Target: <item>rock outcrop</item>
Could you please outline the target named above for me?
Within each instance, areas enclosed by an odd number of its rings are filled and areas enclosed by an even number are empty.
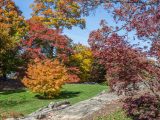
[[[114,104],[114,103],[120,99],[120,96],[118,96],[114,93],[106,93],[104,92],[88,100],[83,101],[60,111],[53,112],[49,113],[47,117],[44,119],[49,120],[94,120],[92,119],[99,117],[97,116],[102,116],[106,114],[106,112],[108,112],[109,108],[111,111],[110,106],[111,108],[113,104],[116,110],[118,106]]]
[[[44,107],[39,109],[39,110],[36,111],[30,114],[24,118],[20,118],[17,120],[34,120],[45,119],[48,115],[48,113],[64,109],[72,104],[69,103],[71,102],[65,101],[61,101],[63,102],[55,102],[57,103],[52,102],[47,106]]]

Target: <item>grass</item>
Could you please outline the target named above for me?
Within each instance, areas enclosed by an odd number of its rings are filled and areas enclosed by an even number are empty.
[[[83,84],[67,84],[63,86],[61,93],[59,97],[53,99],[47,100],[38,99],[36,96],[36,94],[26,90],[10,91],[0,92],[0,109],[1,113],[0,114],[2,114],[5,112],[13,112],[21,113],[24,115],[28,114],[44,106],[49,104],[50,102],[54,102],[66,100],[71,102],[71,104],[73,104],[90,98],[101,92],[103,90],[109,88],[105,86],[97,84],[93,85]]]
[[[123,110],[119,110],[111,114],[104,117],[100,117],[96,120],[133,120],[131,118],[127,117],[127,116]]]

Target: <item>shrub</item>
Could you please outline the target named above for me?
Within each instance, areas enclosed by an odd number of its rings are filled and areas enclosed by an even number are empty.
[[[23,80],[24,85],[32,91],[40,94],[45,98],[53,98],[53,97],[58,95],[60,91],[61,86],[63,85],[68,78],[68,75],[65,67],[61,65],[59,61],[57,60],[52,61],[47,59],[41,61],[35,60],[34,65],[33,63],[29,64],[26,74],[26,75]]]
[[[127,115],[131,117],[135,120],[159,120],[160,118],[160,102],[155,96],[148,94],[146,94],[141,96],[137,98],[135,98],[131,97],[126,99],[125,102],[124,106],[123,107],[126,111]]]

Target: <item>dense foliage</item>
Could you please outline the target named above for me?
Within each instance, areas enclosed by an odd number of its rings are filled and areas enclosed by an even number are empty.
[[[0,44],[0,74],[3,75],[4,78],[6,78],[6,75],[16,71],[19,66],[19,63],[21,63],[19,57],[17,57],[19,53],[18,52],[18,45],[20,40],[23,36],[27,30],[27,25],[22,14],[22,13],[12,0],[0,0]]]
[[[80,77],[79,79],[78,75],[80,72],[80,70],[76,67],[70,64],[67,64],[67,69],[69,77],[68,81],[66,82],[69,83],[76,83],[80,82]],[[70,62],[69,61],[69,63],[70,63]],[[69,65],[69,66],[68,67],[68,65]]]
[[[154,75],[156,74],[154,73],[159,71],[159,69],[156,69],[158,71],[155,71],[155,65],[151,64],[149,58],[148,60],[146,54],[139,49],[132,46],[126,41],[124,36],[122,37],[115,33],[111,33],[112,29],[106,25],[107,24],[102,23],[102,28],[92,32],[90,35],[89,42],[92,48],[94,55],[98,58],[99,58],[100,63],[104,65],[106,69],[107,77],[106,77],[111,87],[116,84],[118,83],[122,83],[124,84],[122,88],[120,89],[125,89],[127,85],[131,84],[135,84],[137,82],[144,80],[144,77],[146,80],[146,74],[150,75]]]
[[[15,42],[11,36],[9,35],[9,31],[6,29],[5,28],[1,23],[0,26],[0,44],[1,42],[0,47],[0,56],[1,56],[7,52],[5,51],[11,50],[14,46]]]
[[[34,63],[30,63],[28,67],[26,75],[23,80],[24,85],[28,88],[34,92],[39,93],[44,97],[47,98],[51,98],[56,96],[60,93],[60,89],[63,84],[68,80],[68,76],[66,68],[62,65],[61,65],[59,61],[57,60],[52,61],[48,59],[45,59],[45,60],[38,61],[40,60],[35,60]]]
[[[3,55],[0,60],[0,63],[3,63],[1,64],[0,65],[0,75],[2,75],[5,80],[7,77],[7,75],[14,73],[15,74],[17,72],[22,70],[21,68],[24,64],[24,59],[22,59],[20,54],[19,51],[18,47],[14,48],[11,49],[13,50],[9,50],[4,54]],[[17,76],[16,76],[14,77],[19,77]]]
[[[90,77],[91,75],[90,80],[90,81],[94,82],[101,83],[105,82],[107,86],[108,84],[108,83],[105,78],[106,74],[106,70],[104,65],[102,64],[100,64],[99,59],[95,56],[93,54],[93,60],[91,72],[90,75],[91,73]]]
[[[13,40],[20,41],[20,35],[21,37],[26,33],[24,32],[28,29],[27,28],[26,26],[27,26],[23,16],[22,17],[22,13],[12,0],[0,0],[0,25],[2,25],[9,30],[9,35],[15,37],[15,39]]]
[[[71,55],[70,60],[70,65],[73,66],[77,67],[79,70],[78,76],[79,76],[81,82],[85,82],[90,80],[91,76],[91,72],[93,60],[92,50],[91,52],[90,48],[80,44],[75,44],[73,47],[73,55]]]
[[[132,117],[133,119],[134,120],[156,120],[160,119],[160,101],[158,101],[158,100],[155,96],[148,94],[146,94],[137,98],[129,98],[125,100],[125,102],[124,107],[123,107],[127,114],[128,115]]]
[[[92,47],[92,49],[96,51],[95,55],[101,58],[104,65],[105,64],[106,68],[109,73],[107,72],[107,77],[111,75],[115,78],[115,81],[120,80],[128,79],[128,83],[137,82],[141,79],[142,80],[151,80],[149,83],[149,88],[154,95],[145,95],[138,98],[131,98],[126,101],[128,105],[125,109],[127,109],[127,113],[135,119],[143,120],[154,119],[159,119],[159,104],[160,98],[158,94],[156,94],[160,89],[160,83],[159,72],[160,74],[159,65],[159,61],[160,51],[159,47],[160,29],[160,4],[159,0],[129,0],[131,1],[125,0],[114,0],[116,1],[108,0],[110,1],[102,0],[93,1],[85,0],[81,0],[84,1],[83,8],[85,12],[95,8],[100,5],[104,5],[104,8],[113,15],[113,17],[116,23],[119,23],[117,27],[113,30],[113,26],[109,27],[107,25],[98,30],[91,33],[89,41]],[[147,41],[152,43],[150,51],[147,49],[146,53],[145,53],[134,47],[127,45],[129,41],[134,40],[135,38],[139,40],[143,40],[143,42]],[[127,36],[129,32],[133,32],[132,33],[134,37],[129,40]],[[144,51],[148,46],[140,45]],[[153,61],[149,60],[149,57],[154,57]],[[104,63],[105,59],[109,62]],[[117,34],[121,32],[121,36]],[[121,74],[113,74],[117,72]],[[116,41],[119,39],[121,42]],[[145,44],[148,45],[148,43]]]
[[[85,20],[81,18],[81,12],[80,7],[76,1],[72,0],[44,0],[42,1],[38,0],[34,0],[34,4],[32,4],[33,11],[33,19],[36,19],[43,22],[48,25],[53,27],[57,28],[57,29],[66,27],[67,28],[72,28],[72,26],[77,26],[77,25],[84,29],[85,25]]]
[[[33,59],[38,57],[39,58],[57,58],[61,60],[61,61],[65,61],[66,60],[68,56],[66,55],[69,53],[69,49],[71,49],[67,46],[69,45],[69,41],[67,37],[63,35],[62,35],[60,30],[57,30],[51,29],[44,25],[40,22],[31,20],[28,21],[29,26],[29,30],[26,36],[22,39],[22,43],[23,47],[22,47],[26,53],[25,53],[29,58],[33,58]]]

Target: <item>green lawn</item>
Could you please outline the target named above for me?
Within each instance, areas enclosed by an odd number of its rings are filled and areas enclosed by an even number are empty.
[[[124,111],[120,110],[117,111],[111,114],[104,117],[100,117],[96,120],[133,120],[131,118],[127,117]]]
[[[49,100],[39,99],[36,97],[34,96],[37,94],[31,93],[33,92],[23,90],[6,92],[0,92],[0,108],[1,114],[4,112],[8,112],[12,111],[21,113],[25,115],[30,113],[42,107],[43,106],[47,105],[51,102],[56,101],[66,100],[71,102],[71,104],[73,104],[83,100],[88,99],[94,96],[99,93],[103,90],[109,88],[106,86],[97,84],[93,85],[83,84],[67,84],[65,85],[64,85],[60,96],[56,98]]]

